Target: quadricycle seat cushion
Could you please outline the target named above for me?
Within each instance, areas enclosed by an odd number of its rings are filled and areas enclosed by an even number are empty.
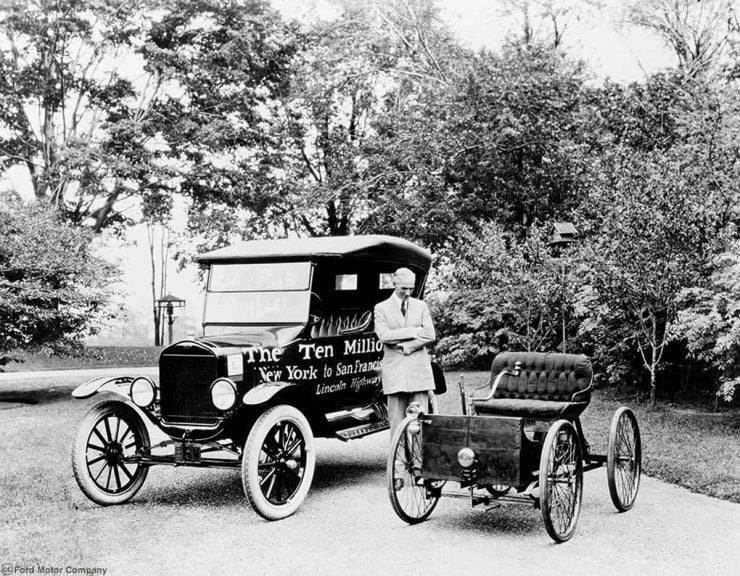
[[[589,358],[584,355],[553,353],[515,352],[503,352],[494,358],[491,369],[492,384],[503,370],[514,372],[518,361],[521,368],[518,376],[504,374],[492,399],[486,400],[472,400],[477,414],[535,418],[540,419],[573,419],[580,415],[589,404],[593,383],[593,371]]]

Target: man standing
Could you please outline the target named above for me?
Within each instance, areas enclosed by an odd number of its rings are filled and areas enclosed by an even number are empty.
[[[430,358],[426,347],[436,340],[435,332],[430,312],[426,304],[421,300],[411,297],[415,284],[415,275],[409,268],[398,268],[393,277],[394,291],[388,299],[377,304],[374,311],[376,335],[384,345],[384,354],[381,371],[384,393],[387,397],[387,403],[392,437],[397,427],[404,418],[407,406],[412,402],[418,403],[424,412],[428,409],[428,391],[435,389]]]

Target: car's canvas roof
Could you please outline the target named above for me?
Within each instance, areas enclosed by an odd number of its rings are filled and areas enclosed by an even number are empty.
[[[387,235],[362,235],[358,236],[343,236],[246,241],[200,255],[196,260],[203,264],[218,262],[235,262],[257,260],[265,261],[325,257],[367,257],[375,260],[405,263],[428,269],[431,262],[431,254],[425,249],[407,240]]]

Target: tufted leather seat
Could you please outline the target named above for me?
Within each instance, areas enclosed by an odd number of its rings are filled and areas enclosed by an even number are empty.
[[[364,330],[369,324],[372,318],[372,312],[368,310],[364,311],[354,311],[340,312],[324,315],[321,320],[311,327],[311,338],[330,337]]]
[[[560,418],[573,419],[580,415],[589,404],[592,387],[593,372],[590,360],[584,355],[548,353],[505,352],[496,356],[492,363],[491,383],[504,370],[514,371],[516,361],[521,363],[521,371],[517,377],[508,374],[503,376],[493,398],[486,400],[472,400],[477,414],[553,419]]]

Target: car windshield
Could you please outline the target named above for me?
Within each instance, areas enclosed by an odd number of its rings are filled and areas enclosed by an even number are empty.
[[[229,324],[304,323],[309,315],[311,266],[310,262],[288,263],[218,264],[212,266],[206,296],[204,319],[204,324]]]
[[[311,262],[266,263],[240,264],[214,264],[211,269],[209,285],[209,292],[255,292],[307,290],[309,286],[311,273]]]

